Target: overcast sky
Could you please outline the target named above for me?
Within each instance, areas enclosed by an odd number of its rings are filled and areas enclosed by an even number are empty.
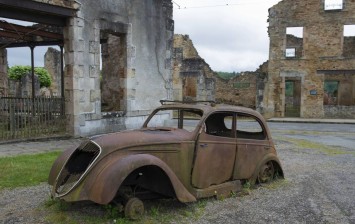
[[[174,9],[175,33],[189,35],[201,57],[210,65],[213,70],[218,71],[238,72],[241,71],[254,71],[264,62],[268,59],[269,39],[267,33],[267,27],[268,9],[279,2],[281,0],[174,0]],[[13,49],[8,49],[8,57],[9,67],[15,64],[30,65],[30,48],[15,48]],[[47,47],[35,47],[35,66],[43,66],[44,56]]]
[[[174,9],[175,33],[180,34],[188,34],[192,40],[199,54],[211,67],[214,71],[237,71],[254,71],[264,62],[268,59],[269,40],[267,30],[268,9],[279,2],[281,0],[174,0]]]

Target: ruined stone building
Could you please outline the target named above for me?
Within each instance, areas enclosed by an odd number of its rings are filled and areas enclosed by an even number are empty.
[[[232,79],[226,80],[216,76],[216,101],[222,103],[233,105],[242,106],[254,109],[259,109],[262,102],[264,92],[266,73],[267,75],[267,69],[264,68],[268,63],[263,63],[256,71],[252,72],[241,72],[241,74],[236,76]]]
[[[180,101],[208,101],[215,100],[215,74],[207,63],[200,57],[191,40],[188,35],[178,35],[177,33],[174,37],[174,52],[173,56],[174,60],[173,67],[173,99]]]
[[[86,136],[139,127],[152,109],[160,105],[159,100],[164,99],[172,99],[172,71],[173,37],[174,23],[172,19],[172,12],[173,8],[171,0],[18,0],[8,1],[0,0],[0,17],[29,21],[36,23],[59,27],[63,33],[43,32],[39,29],[33,30],[24,40],[35,40],[36,46],[42,46],[50,43],[44,41],[44,37],[54,39],[51,43],[55,42],[62,47],[64,62],[64,80],[65,112],[67,120],[67,132],[73,136]],[[0,74],[0,91],[4,91],[6,79],[6,47],[25,46],[17,40],[10,43],[5,42],[12,36],[12,30],[7,30],[6,36],[0,35],[0,61],[1,65]],[[43,37],[30,39],[30,35],[36,35]],[[102,72],[100,75],[100,64],[102,60]],[[62,88],[56,80],[58,88]],[[20,30],[27,30],[25,26]],[[1,23],[5,27],[6,23]]]
[[[262,105],[262,110],[267,117],[288,117],[292,116],[308,118],[355,118],[355,34],[354,30],[355,20],[355,2],[351,0],[284,0],[269,9],[269,25],[270,49],[268,71],[268,80],[266,84]]]
[[[225,80],[212,70],[205,60],[201,58],[188,35],[174,34],[174,49],[173,84],[173,96],[174,100],[182,100],[186,101],[193,100],[213,100],[219,103],[248,107],[254,109],[259,107],[259,103],[263,101],[259,98],[263,96],[264,81],[267,71],[265,67],[267,64],[262,65],[256,72],[245,72],[229,80]]]

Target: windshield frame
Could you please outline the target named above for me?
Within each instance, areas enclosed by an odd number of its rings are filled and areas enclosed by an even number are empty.
[[[170,118],[174,120],[177,119],[177,127],[170,127],[172,129],[176,129],[185,130],[191,133],[198,131],[199,131],[200,127],[203,122],[204,116],[204,111],[201,109],[196,108],[168,107],[161,107],[156,109],[155,109],[149,116],[144,123],[142,127],[142,128],[157,129],[162,128],[157,126],[153,127],[149,127],[149,122],[151,122],[155,115],[165,111],[177,111],[178,113],[173,115],[177,115],[177,118],[174,117]],[[194,125],[193,130],[188,130],[184,127],[187,120],[196,120],[196,125]],[[190,117],[191,118],[189,118],[185,116],[186,112],[193,113],[199,116],[198,118],[194,119]]]

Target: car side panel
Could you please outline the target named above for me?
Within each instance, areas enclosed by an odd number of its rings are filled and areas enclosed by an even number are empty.
[[[237,146],[236,160],[234,168],[233,179],[247,179],[251,178],[255,171],[257,167],[258,162],[268,153],[273,150],[270,145],[268,140],[258,140],[242,139],[238,139]]]
[[[231,180],[232,176],[236,152],[236,139],[232,138],[216,136],[209,135],[203,132],[200,135],[198,142],[196,146],[196,154],[194,166],[192,174],[192,185],[197,188],[201,189],[209,187],[212,185],[216,185]]]

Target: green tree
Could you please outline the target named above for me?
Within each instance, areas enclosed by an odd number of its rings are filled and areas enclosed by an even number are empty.
[[[8,75],[9,79],[18,80],[19,80],[24,76],[27,74],[31,74],[32,71],[31,66],[28,66],[16,65],[11,67],[10,67],[8,71]],[[40,83],[40,87],[50,87],[52,81],[50,75],[46,69],[41,67],[36,67],[34,70],[35,73],[38,77]]]

